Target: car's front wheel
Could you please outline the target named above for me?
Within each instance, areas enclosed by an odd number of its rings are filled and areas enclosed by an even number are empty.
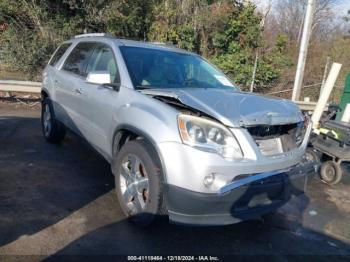
[[[64,138],[66,133],[65,127],[61,123],[56,120],[54,111],[51,100],[49,98],[45,98],[42,102],[41,120],[42,132],[44,136],[47,141],[53,143],[57,143],[61,142]]]
[[[134,140],[126,143],[118,153],[116,160],[112,164],[112,168],[115,178],[116,191],[120,205],[125,215],[138,225],[148,225],[152,223],[156,215],[163,213],[163,183],[160,164],[152,149],[148,143],[143,140]]]

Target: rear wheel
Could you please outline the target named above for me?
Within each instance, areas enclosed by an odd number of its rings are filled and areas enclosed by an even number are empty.
[[[45,98],[42,102],[41,120],[42,132],[44,136],[47,141],[53,143],[57,143],[61,142],[64,138],[66,133],[65,127],[61,123],[56,120],[54,111],[51,100],[49,98]]]
[[[118,153],[116,160],[112,164],[112,168],[115,178],[116,191],[120,205],[125,215],[137,224],[145,226],[150,224],[154,221],[155,216],[162,213],[163,199],[163,184],[160,164],[151,147],[143,140],[135,140],[126,143]]]
[[[342,176],[342,170],[340,165],[334,161],[330,161],[327,161],[322,164],[320,172],[321,179],[326,183],[332,185],[336,184],[341,180]]]

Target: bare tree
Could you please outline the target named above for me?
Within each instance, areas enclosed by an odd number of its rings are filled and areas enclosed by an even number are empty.
[[[279,0],[275,6],[274,14],[274,18],[275,26],[277,25],[279,30],[278,31],[282,32],[289,36],[290,40],[299,42],[301,35],[301,30],[303,25],[306,8],[307,0]],[[312,28],[313,33],[313,37],[322,38],[326,35],[332,30],[334,25],[332,21],[334,18],[334,14],[332,10],[335,0],[317,0],[316,3]]]

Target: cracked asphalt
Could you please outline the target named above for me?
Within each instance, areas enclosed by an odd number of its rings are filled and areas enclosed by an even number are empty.
[[[307,194],[294,199],[276,213],[258,221],[248,221],[229,226],[219,227],[188,227],[169,224],[166,218],[149,228],[140,228],[128,222],[123,215],[117,201],[114,191],[114,180],[107,162],[75,135],[69,133],[63,144],[55,145],[46,143],[41,135],[40,124],[40,110],[35,107],[0,102],[0,260],[13,260],[19,256],[21,260],[35,261],[45,259],[54,259],[56,255],[134,255],[275,255],[278,261],[290,261],[290,256],[306,256],[322,260],[347,261],[350,257],[350,188],[349,173],[343,183],[330,187],[315,179],[310,180]]]

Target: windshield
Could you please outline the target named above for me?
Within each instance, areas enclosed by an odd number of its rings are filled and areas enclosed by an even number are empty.
[[[131,79],[136,89],[151,88],[187,88],[185,87],[206,88],[237,89],[226,76],[199,56],[195,55],[163,50],[144,48],[122,46],[120,49],[127,66]]]

